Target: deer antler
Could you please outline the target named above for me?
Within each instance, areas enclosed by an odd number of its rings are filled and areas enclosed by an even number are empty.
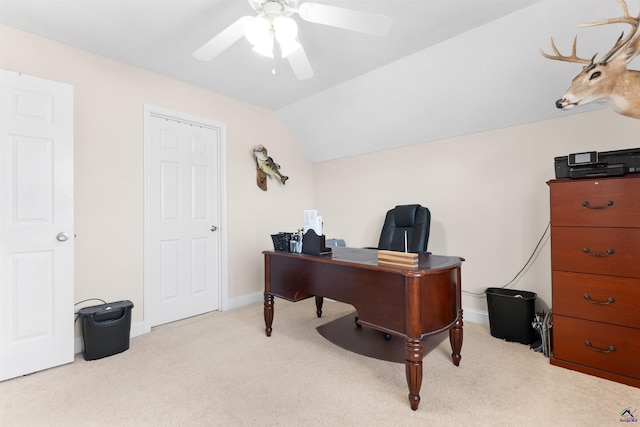
[[[556,108],[567,109],[594,102],[608,104],[616,113],[635,118],[640,119],[640,70],[627,69],[627,65],[632,59],[640,54],[640,36],[638,32],[640,25],[640,12],[637,17],[630,15],[625,0],[616,0],[621,7],[624,16],[581,25],[578,27],[587,27],[612,24],[627,24],[631,26],[631,30],[628,34],[622,33],[613,46],[600,61],[596,62],[597,53],[590,60],[578,57],[576,52],[577,35],[574,39],[571,55],[567,56],[561,54],[557,48],[552,37],[551,44],[554,54],[547,54],[541,50],[542,55],[549,59],[569,62],[586,64],[580,73],[573,78],[571,85],[562,97],[556,101]]]
[[[572,52],[571,56],[565,56],[560,53],[554,42],[553,38],[551,38],[551,42],[552,48],[556,55],[550,55],[546,53],[540,48],[540,53],[546,58],[553,60],[558,60],[567,62],[580,63],[591,65],[597,55],[597,52],[591,59],[581,58],[576,55],[577,37],[576,35],[573,42]]]
[[[606,63],[624,46],[632,39],[638,30],[640,23],[640,12],[637,18],[630,15],[628,9],[626,2],[623,0],[617,0],[623,11],[624,16],[619,18],[614,18],[596,22],[577,25],[580,27],[587,27],[621,23],[631,25],[631,30],[628,35],[624,38],[624,31],[620,36],[613,47],[602,59],[601,63]],[[628,62],[640,53],[640,37],[633,41],[627,54],[626,62]]]

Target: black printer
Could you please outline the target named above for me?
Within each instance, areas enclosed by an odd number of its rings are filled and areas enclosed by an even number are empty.
[[[617,176],[632,173],[640,173],[640,148],[634,148],[630,149],[618,150],[603,152],[590,151],[579,153],[574,153],[567,156],[557,157],[554,158],[556,178],[589,178],[596,177]]]

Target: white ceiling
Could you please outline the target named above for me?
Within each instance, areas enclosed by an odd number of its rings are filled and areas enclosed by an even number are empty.
[[[246,0],[0,0],[1,23],[206,88],[227,96],[276,111],[311,161],[315,162],[553,118],[594,109],[586,105],[569,113],[555,109],[554,101],[561,96],[581,66],[544,59],[537,50],[542,47],[549,51],[549,37],[553,35],[559,47],[567,53],[574,35],[579,34],[579,55],[587,57],[607,51],[624,27],[616,26],[576,29],[574,25],[621,15],[620,6],[613,0],[317,0],[315,2],[388,15],[394,20],[389,34],[381,38],[298,20],[299,36],[315,72],[314,78],[298,82],[284,59],[274,61],[256,54],[243,38],[209,63],[193,59],[192,52],[240,17],[255,14]],[[637,13],[637,1],[628,0],[632,13]]]

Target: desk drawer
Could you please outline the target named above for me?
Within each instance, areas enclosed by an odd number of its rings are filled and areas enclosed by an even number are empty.
[[[551,240],[552,252],[552,269],[556,270],[640,278],[640,228],[596,228],[574,227],[553,227]]]
[[[640,364],[637,357],[640,353],[640,330],[632,328],[605,324],[553,314],[553,348],[554,358],[587,366],[635,378],[640,378]]]
[[[553,310],[554,314],[574,317],[631,327],[640,327],[640,279],[573,273],[554,271],[552,275],[553,285]]]
[[[566,181],[550,181],[551,207],[551,221],[554,226],[594,226],[605,227],[609,226],[624,227],[640,227],[640,178],[626,178],[585,179]]]

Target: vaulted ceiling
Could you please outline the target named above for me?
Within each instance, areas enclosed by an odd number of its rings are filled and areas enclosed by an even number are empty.
[[[392,18],[391,31],[381,38],[296,19],[299,26],[298,40],[302,43],[315,73],[309,80],[297,80],[286,60],[265,58],[251,51],[251,45],[243,38],[208,63],[194,59],[191,53],[240,17],[255,14],[246,0],[0,0],[0,23],[58,41],[205,88],[276,112],[313,163],[327,160],[575,114],[601,107],[588,105],[569,112],[557,110],[553,104],[564,92],[581,66],[542,58],[539,48],[549,51],[551,35],[563,53],[570,53],[572,39],[577,33],[579,55],[587,57],[607,51],[625,27],[616,25],[577,29],[575,25],[622,15],[615,0],[314,0],[319,3],[386,15]],[[631,13],[637,13],[640,1],[628,0]]]

